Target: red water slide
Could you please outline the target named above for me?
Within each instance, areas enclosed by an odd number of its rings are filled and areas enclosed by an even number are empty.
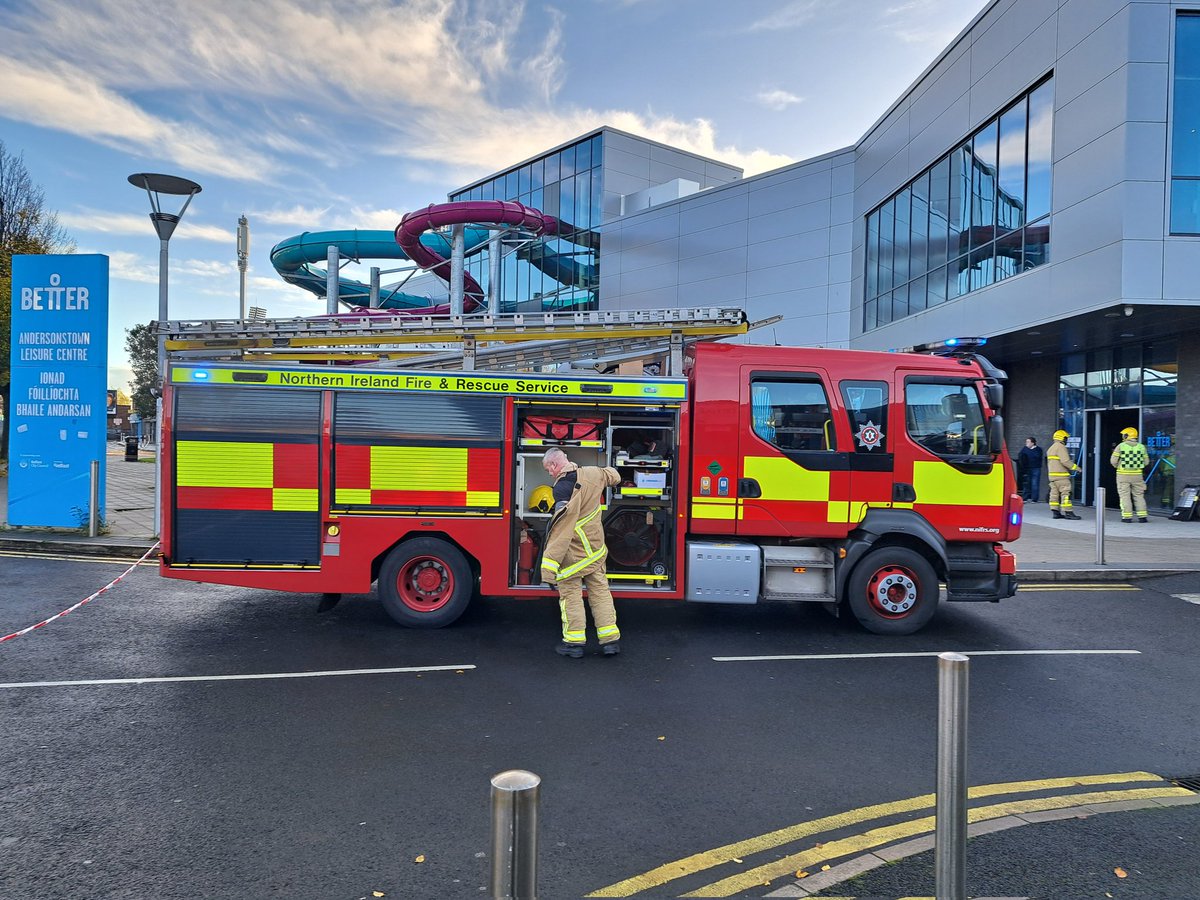
[[[555,218],[515,201],[481,200],[432,204],[425,208],[405,214],[395,230],[396,241],[411,260],[424,269],[431,270],[448,283],[450,279],[450,263],[448,259],[420,242],[423,232],[446,226],[474,224],[519,227],[537,236],[557,233],[558,223]],[[472,312],[480,306],[484,298],[484,290],[471,275],[464,271],[464,312]],[[421,314],[447,314],[450,310],[449,305],[420,309]]]

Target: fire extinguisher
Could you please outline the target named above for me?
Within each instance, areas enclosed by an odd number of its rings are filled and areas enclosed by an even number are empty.
[[[534,568],[537,556],[537,546],[535,537],[531,529],[526,525],[521,528],[518,550],[518,561],[517,584],[522,585],[534,585]]]

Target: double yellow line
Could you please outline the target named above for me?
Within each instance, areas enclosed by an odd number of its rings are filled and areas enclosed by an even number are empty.
[[[587,897],[626,897],[726,864],[742,864],[745,857],[849,826],[935,807],[935,794],[927,794],[903,800],[869,806],[805,822],[680,859],[590,893]],[[974,799],[1090,786],[1149,783],[1157,786],[1034,797],[969,808],[968,821],[972,823],[1027,813],[1122,800],[1142,800],[1195,795],[1185,788],[1174,786],[1158,775],[1146,772],[1125,772],[983,785],[970,788],[967,797]],[[893,824],[885,825],[845,838],[815,843],[813,847],[736,873],[682,895],[686,897],[728,897],[801,870],[935,830],[935,816],[925,816]]]

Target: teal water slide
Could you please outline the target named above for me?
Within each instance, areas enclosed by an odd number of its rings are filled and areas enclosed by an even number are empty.
[[[432,205],[406,214],[394,232],[379,230],[346,230],[303,233],[279,242],[270,252],[271,261],[283,280],[323,297],[327,294],[328,270],[316,264],[328,262],[328,247],[336,246],[341,258],[350,260],[381,259],[408,260],[448,281],[451,244],[439,229],[449,225],[464,225],[465,252],[468,256],[487,245],[494,227],[517,227],[535,237],[568,233],[570,242],[595,249],[597,238],[593,233],[576,233],[557,219],[514,201],[458,201]],[[578,263],[572,254],[550,253],[541,242],[524,247],[517,256],[564,284],[587,284],[594,281],[594,267]],[[407,294],[397,288],[380,288],[380,308],[439,314],[450,308],[426,296]],[[363,308],[370,304],[370,286],[358,281],[339,277],[339,299],[350,307]],[[464,310],[469,313],[484,302],[484,291],[471,275],[464,272]]]
[[[342,258],[357,261],[372,259],[387,260],[408,260],[410,256],[398,245],[393,230],[348,230],[306,232],[286,239],[273,246],[270,255],[271,262],[284,281],[302,288],[322,297],[326,296],[328,246],[337,246]],[[392,309],[421,309],[436,304],[430,297],[409,294],[380,287],[381,307]],[[358,307],[369,306],[370,286],[361,282],[339,277],[339,296],[344,303]],[[421,244],[442,257],[450,257],[450,241],[437,232],[427,232],[421,236]],[[467,226],[465,230],[466,253],[471,254],[487,244],[489,233],[488,228]]]

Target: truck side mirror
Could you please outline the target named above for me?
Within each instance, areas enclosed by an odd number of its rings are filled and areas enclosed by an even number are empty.
[[[990,408],[995,412],[999,413],[1004,407],[1005,390],[1003,384],[996,382],[989,382],[984,385],[984,391],[987,402]]]
[[[988,435],[988,444],[989,452],[993,455],[997,455],[1004,451],[1004,425],[1002,416],[998,414],[992,416],[989,422]]]

